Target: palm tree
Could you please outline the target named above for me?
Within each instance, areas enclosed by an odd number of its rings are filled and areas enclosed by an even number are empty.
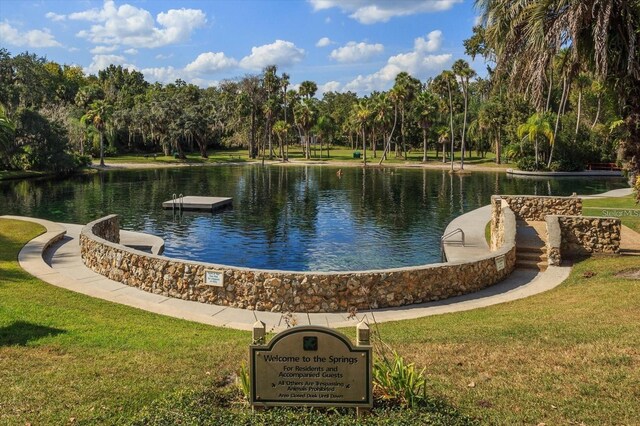
[[[306,80],[307,81],[303,81],[300,85],[299,92],[300,95],[309,99],[315,96],[315,92],[316,93],[318,88],[316,83],[312,81]]]
[[[311,154],[310,151],[310,130],[313,126],[316,113],[314,106],[311,101],[311,99],[305,99],[304,101],[295,105],[294,110],[294,117],[296,124],[303,136],[304,142],[305,143],[304,148],[305,158],[309,159]]]
[[[367,165],[366,138],[366,127],[372,115],[372,111],[368,103],[367,99],[362,99],[360,102],[354,105],[354,112],[356,121],[360,129],[362,137],[364,167],[368,166]]]
[[[113,112],[113,106],[108,103],[104,100],[98,100],[91,103],[88,110],[81,118],[81,123],[84,125],[91,125],[99,132],[100,138],[100,166],[104,168],[104,136],[106,129],[110,123]]]
[[[469,80],[475,76],[476,74],[474,70],[470,68],[469,64],[461,59],[454,62],[452,69],[455,75],[460,79],[464,100],[464,117],[462,134],[461,145],[461,169],[464,169],[465,145],[465,141],[467,122],[468,103],[469,93]]]
[[[454,168],[454,139],[453,116],[453,101],[452,97],[453,85],[456,84],[455,77],[452,71],[445,70],[433,80],[432,84],[434,89],[441,94],[444,94],[448,95],[448,103],[450,119],[450,131],[451,153],[451,172]]]
[[[416,106],[418,118],[418,121],[422,130],[423,136],[423,162],[427,162],[427,132],[433,121],[436,110],[437,112],[438,102],[434,94],[427,90],[423,90],[416,98]]]
[[[538,161],[539,155],[538,142],[541,136],[542,137],[546,138],[552,147],[554,143],[554,137],[552,128],[546,116],[540,113],[534,113],[527,121],[527,122],[519,126],[517,130],[518,137],[523,140],[528,139],[529,141],[534,143],[536,169],[538,169]]]
[[[414,98],[416,93],[420,90],[420,82],[416,79],[412,77],[406,72],[400,72],[396,77],[393,89],[395,92],[395,96],[399,104],[401,119],[401,136],[403,155],[406,160],[407,158],[407,153],[405,137],[406,122],[405,117],[408,107]]]
[[[282,161],[285,161],[284,150],[283,145],[286,140],[290,126],[289,124],[282,120],[279,120],[274,123],[272,130],[278,139],[279,143],[279,148],[280,154]]]

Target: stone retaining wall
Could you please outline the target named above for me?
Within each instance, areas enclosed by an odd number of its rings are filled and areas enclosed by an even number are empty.
[[[114,238],[118,218],[112,215],[87,224],[80,233],[80,245],[83,262],[91,269],[113,280],[157,294],[189,300],[233,307],[276,312],[334,312],[399,306],[443,299],[476,291],[499,282],[510,274],[515,266],[515,231],[504,238],[505,244],[489,256],[463,263],[440,263],[408,268],[370,271],[329,273],[256,270],[180,260],[149,254],[125,247],[102,237]],[[217,287],[204,284],[204,270],[219,270],[223,276],[223,286]],[[504,268],[498,271],[496,260],[504,256]]]
[[[599,254],[618,254],[620,250],[621,226],[620,220],[616,218],[610,218],[579,216],[563,216],[549,215],[546,219],[549,238],[547,249],[549,264],[559,265],[563,259]]]
[[[618,254],[620,249],[621,225],[620,219],[616,218],[610,218],[579,216],[558,216],[558,220],[561,233],[561,251],[563,256],[581,256],[599,253],[614,254]]]
[[[515,215],[517,220],[536,221],[544,221],[546,215],[582,215],[582,199],[574,196],[570,197],[531,196],[525,196],[517,195],[515,196],[503,195],[498,196],[508,204]]]

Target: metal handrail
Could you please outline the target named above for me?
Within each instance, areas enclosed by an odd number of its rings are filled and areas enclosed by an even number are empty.
[[[442,236],[440,240],[441,257],[443,262],[447,262],[446,255],[444,248],[444,241],[448,238],[458,233],[460,233],[462,237],[462,238],[461,242],[463,247],[465,244],[465,236],[464,232],[461,228],[457,228]]]
[[[465,236],[464,232],[461,228],[457,228],[453,230],[446,234],[441,237],[441,245],[443,245],[444,241],[448,238],[458,233],[460,233],[462,237],[461,241],[463,246],[465,245]]]

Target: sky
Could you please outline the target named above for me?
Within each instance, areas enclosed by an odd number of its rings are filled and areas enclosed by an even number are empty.
[[[405,71],[424,81],[451,67],[454,60],[466,59],[481,76],[486,67],[480,58],[474,62],[464,54],[463,40],[470,37],[479,17],[472,0],[157,0],[1,0],[0,5],[0,45],[14,55],[26,51],[62,64],[81,66],[86,74],[95,74],[110,64],[121,65],[142,72],[148,81],[172,82],[179,78],[202,87],[215,85],[222,80],[260,73],[266,65],[276,64],[279,71],[289,73],[294,88],[303,80],[312,80],[318,84],[319,92],[350,90],[361,95],[390,88],[397,73]]]

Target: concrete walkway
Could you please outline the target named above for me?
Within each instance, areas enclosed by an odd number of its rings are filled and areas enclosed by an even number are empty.
[[[568,277],[571,267],[549,267],[545,272],[517,269],[503,282],[474,293],[438,301],[401,307],[362,311],[352,318],[346,313],[294,313],[286,318],[280,313],[254,311],[188,301],[150,293],[110,280],[86,267],[81,260],[78,238],[82,225],[54,223],[46,220],[14,216],[2,216],[2,218],[30,221],[41,224],[47,229],[46,233],[28,242],[19,254],[19,263],[27,272],[48,283],[76,292],[156,313],[212,325],[245,330],[250,330],[256,319],[265,322],[268,330],[279,331],[291,325],[321,325],[333,327],[352,327],[362,318],[382,322],[417,318],[433,315],[470,310],[524,298],[554,288]],[[465,232],[465,244],[461,245],[459,235],[446,242],[445,247],[447,257],[451,262],[462,261],[491,254],[484,236],[484,226],[490,219],[490,206],[485,206],[454,219],[444,233],[460,227]],[[122,240],[124,244],[157,248],[159,244],[157,237],[122,230]],[[621,196],[629,194],[631,189],[612,191],[605,196]]]

